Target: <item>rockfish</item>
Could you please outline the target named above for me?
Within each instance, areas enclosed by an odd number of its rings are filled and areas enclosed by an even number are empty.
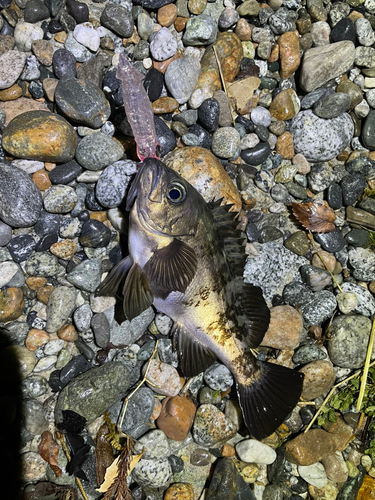
[[[142,164],[129,191],[126,208],[130,211],[129,240],[129,255],[115,266],[97,291],[97,295],[114,295],[122,282],[124,314],[131,320],[152,305],[173,319],[173,343],[179,354],[181,369],[186,377],[192,377],[207,369],[217,358],[228,367],[235,379],[239,401],[247,428],[255,438],[261,439],[274,432],[297,403],[301,393],[303,375],[285,367],[257,360],[250,350],[260,344],[269,324],[270,314],[260,288],[244,282],[242,276],[245,255],[242,235],[236,228],[236,214],[229,211],[230,206],[220,206],[220,200],[209,203],[184,179],[157,159],[147,158]]]

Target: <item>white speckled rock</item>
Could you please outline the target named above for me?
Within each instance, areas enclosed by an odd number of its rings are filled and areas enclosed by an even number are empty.
[[[155,35],[153,39],[150,44],[150,50],[152,55],[155,60],[159,61],[163,61],[170,58],[176,53],[177,49],[177,41],[172,34],[166,27],[162,27]]]
[[[22,454],[20,458],[22,471],[22,477],[25,482],[29,482],[41,480],[45,474],[47,469],[48,463],[42,459],[42,458],[38,453],[34,452],[27,452]]]
[[[78,24],[73,31],[73,35],[76,40],[91,51],[95,52],[98,50],[100,43],[100,37],[98,32],[93,27],[91,23],[84,23],[82,24]]]
[[[301,477],[308,483],[317,488],[322,488],[328,483],[328,479],[324,467],[319,461],[313,464],[308,466],[301,466],[303,465],[298,466],[298,471]]]
[[[138,439],[135,445],[134,454],[138,454],[142,453],[143,448],[145,448],[143,458],[148,459],[164,459],[168,457],[171,453],[169,442],[165,434],[162,430],[153,430],[148,432]]]
[[[176,369],[170,365],[161,362],[154,359],[150,362],[148,374],[146,379],[156,386],[150,386],[153,391],[159,394],[167,396],[176,396],[182,387],[179,375]],[[143,368],[143,375],[146,369],[146,364]]]
[[[0,89],[6,89],[12,86],[17,80],[21,74],[25,65],[27,57],[26,54],[17,50],[11,50],[6,52],[0,56]]]
[[[322,119],[315,115],[312,110],[307,110],[299,113],[292,119],[292,124],[290,129],[293,139],[294,149],[296,153],[301,153],[309,161],[315,162],[331,160],[346,148],[352,139],[354,132],[354,125],[352,120],[348,114],[344,113],[336,118],[328,119]]]
[[[375,300],[373,296],[367,289],[362,286],[352,283],[342,283],[341,287],[344,292],[351,292],[355,294],[357,298],[357,304],[354,309],[355,313],[361,314],[365,316],[372,316],[375,312]]]
[[[31,43],[35,40],[43,39],[44,34],[43,30],[39,27],[33,24],[24,22],[18,22],[15,27],[14,34],[14,38],[17,46],[19,50],[23,52],[27,52],[31,51]]]
[[[310,92],[320,87],[330,80],[339,76],[350,68],[354,62],[355,52],[355,47],[352,41],[347,40],[312,48],[306,51],[303,59],[300,80],[300,84],[303,90]]]
[[[236,450],[241,460],[248,463],[253,463],[264,464],[268,465],[273,463],[276,459],[276,452],[270,447],[254,439],[247,439],[240,442],[236,445]]]
[[[19,270],[19,266],[14,262],[10,261],[7,261],[0,264],[0,288],[1,288],[7,285]]]
[[[166,459],[141,459],[138,463],[134,469],[132,475],[138,484],[142,486],[147,486],[152,488],[156,488],[164,486],[172,479],[172,472],[170,462]]]

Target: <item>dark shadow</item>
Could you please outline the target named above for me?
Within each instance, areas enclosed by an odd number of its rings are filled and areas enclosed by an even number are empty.
[[[22,474],[19,457],[19,453],[21,448],[21,403],[20,388],[21,378],[20,365],[13,349],[9,331],[4,327],[0,327],[0,440],[0,482],[5,497],[14,500],[21,498],[22,488]]]

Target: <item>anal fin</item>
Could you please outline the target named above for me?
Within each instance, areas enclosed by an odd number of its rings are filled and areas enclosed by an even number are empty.
[[[108,275],[102,283],[96,288],[95,293],[96,296],[115,296],[117,292],[118,288],[121,283],[125,278],[132,264],[131,256],[127,256],[115,265],[110,271]]]
[[[150,307],[153,301],[153,296],[146,277],[139,265],[135,263],[131,268],[126,278],[123,290],[124,297],[123,302],[123,310],[128,319],[131,320],[139,315],[149,307]]]
[[[303,374],[297,371],[275,364],[265,362],[255,361],[258,370],[253,376],[254,381],[248,385],[240,384],[237,379],[236,383],[240,406],[242,410],[245,423],[251,435],[259,440],[263,439],[273,433],[282,423],[298,402],[302,391]]]
[[[215,362],[216,356],[213,352],[198,341],[193,338],[194,337],[176,322],[172,330],[173,338],[173,345],[178,351],[180,360],[180,364],[183,374],[187,377],[193,377],[204,371]]]

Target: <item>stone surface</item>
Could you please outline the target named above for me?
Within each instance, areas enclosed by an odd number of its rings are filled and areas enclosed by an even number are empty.
[[[269,327],[261,343],[261,345],[272,347],[276,349],[293,349],[297,347],[301,338],[303,330],[303,321],[301,316],[292,306],[287,305],[270,308],[271,318]]]
[[[305,400],[312,400],[327,393],[333,386],[335,381],[336,376],[333,365],[328,361],[322,360],[318,360],[307,364],[299,370],[304,376],[302,396]]]
[[[336,451],[336,443],[333,437],[328,433],[322,429],[311,429],[307,432],[301,434],[295,438],[287,442],[286,447],[286,457],[289,461],[298,465],[309,466],[325,458],[332,453]]]
[[[193,426],[193,435],[195,442],[202,446],[209,447],[218,447],[231,438],[236,432],[236,428],[231,420],[228,418],[212,404],[204,404],[199,407],[196,413]]]

